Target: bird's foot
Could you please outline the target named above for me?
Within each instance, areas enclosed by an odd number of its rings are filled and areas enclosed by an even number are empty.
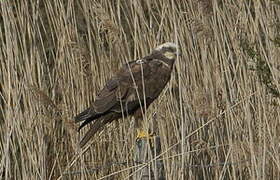
[[[154,133],[149,133],[145,131],[141,130],[138,130],[137,133],[137,138],[136,136],[137,141],[139,139],[145,139],[143,138],[150,139],[151,139],[156,136],[155,135]]]

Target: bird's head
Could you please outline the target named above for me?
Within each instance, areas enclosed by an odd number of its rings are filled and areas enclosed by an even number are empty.
[[[174,59],[178,56],[181,56],[181,51],[178,45],[174,43],[170,42],[165,42],[167,43],[162,44],[157,47],[156,47],[154,51],[159,52],[164,56],[169,59]]]

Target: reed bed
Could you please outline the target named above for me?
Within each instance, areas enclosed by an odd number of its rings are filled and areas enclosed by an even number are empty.
[[[125,62],[145,56],[155,47],[164,42],[171,41],[179,44],[182,49],[182,56],[177,59],[171,80],[157,101],[153,103],[146,115],[147,124],[161,139],[162,152],[159,158],[163,159],[166,179],[278,179],[280,175],[280,155],[279,150],[280,128],[280,60],[280,0],[248,0],[244,1],[220,0],[204,0],[186,1],[164,0],[153,1],[97,0],[92,1],[80,0],[75,1],[53,0],[40,1],[30,0],[23,1],[1,0],[0,5],[0,173],[1,179],[130,179],[137,170],[143,166],[133,164],[135,137],[132,117],[123,119],[109,125],[91,140],[85,152],[78,147],[78,143],[85,131],[77,132],[77,125],[73,123],[73,116],[88,106],[105,83]]]

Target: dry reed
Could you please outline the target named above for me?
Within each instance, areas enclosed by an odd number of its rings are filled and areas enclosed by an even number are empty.
[[[228,0],[220,1],[208,0],[186,1],[165,0],[153,1],[113,1],[109,0],[83,1],[36,1],[32,0],[24,1],[0,0],[0,129],[0,179],[127,179],[143,166],[134,167],[131,163],[125,163],[92,170],[112,162],[129,162],[133,159],[135,136],[131,118],[122,119],[109,125],[93,139],[91,145],[86,152],[81,152],[77,145],[80,138],[72,119],[74,115],[89,105],[105,82],[123,63],[148,54],[156,45],[168,41],[173,41],[181,45],[183,56],[178,59],[171,81],[160,97],[147,112],[148,126],[162,138],[162,153],[159,158],[164,159],[166,179],[277,179],[280,175],[279,135],[280,117],[279,99],[280,81],[279,69],[280,25],[280,4],[278,0],[264,1],[234,1]],[[248,68],[253,64],[254,68]]]

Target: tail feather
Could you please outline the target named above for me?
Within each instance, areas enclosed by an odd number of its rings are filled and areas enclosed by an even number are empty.
[[[99,113],[95,112],[92,108],[87,108],[87,109],[76,116],[74,117],[75,121],[75,123],[77,123],[83,121],[84,121],[81,125],[78,130],[79,131],[86,125],[96,119],[97,119],[103,115],[105,113]]]
[[[86,119],[85,120],[80,126],[78,130],[79,131],[85,126],[89,123],[98,118],[102,116],[102,114],[98,114],[92,117],[90,117]]]
[[[90,139],[90,138],[94,136],[94,134],[98,132],[98,130],[99,130],[104,127],[105,124],[103,120],[104,119],[97,121],[92,125],[91,126],[90,128],[86,133],[80,142],[80,147],[82,148]]]
[[[75,121],[75,123],[77,123],[81,121],[83,121],[89,118],[94,116],[96,114],[94,110],[91,109],[93,108],[87,108],[87,109],[80,113],[74,117]]]
[[[90,128],[86,133],[85,135],[80,142],[80,147],[83,147],[90,139],[92,137],[99,131],[103,129],[105,126],[107,124],[115,120],[116,120],[121,117],[121,114],[112,113],[108,113],[110,114],[107,114],[103,117],[99,119],[92,124]]]

